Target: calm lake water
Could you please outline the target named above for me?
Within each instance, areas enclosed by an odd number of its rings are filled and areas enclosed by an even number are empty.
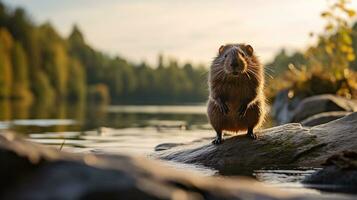
[[[208,123],[205,113],[206,109],[205,104],[157,106],[151,105],[140,106],[134,105],[86,105],[82,104],[74,105],[63,104],[49,105],[44,104],[34,105],[28,105],[6,102],[0,102],[0,108],[2,111],[0,115],[0,130],[11,130],[23,135],[31,141],[55,147],[64,151],[77,152],[84,152],[120,154],[132,154],[136,155],[147,156],[154,152],[155,146],[164,143],[184,143],[205,138],[213,138],[215,134]],[[305,189],[300,182],[307,176],[317,170],[315,169],[261,169],[252,171],[251,176],[271,186],[307,193],[320,193],[319,191],[310,189]],[[179,169],[194,171],[204,175],[217,175],[217,171],[203,167],[169,162],[165,163]],[[236,175],[247,175],[245,172],[241,174],[233,174]]]

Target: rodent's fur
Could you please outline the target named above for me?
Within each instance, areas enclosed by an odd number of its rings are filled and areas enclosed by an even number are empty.
[[[216,132],[217,136],[213,143],[218,144],[222,142],[222,131],[231,131],[236,132],[246,130],[248,135],[254,139],[256,138],[253,129],[260,127],[265,117],[265,98],[263,90],[264,86],[264,69],[255,55],[251,46],[243,44],[228,44],[220,47],[218,54],[211,65],[209,76],[209,89],[210,93],[207,108],[208,117],[209,121]]]

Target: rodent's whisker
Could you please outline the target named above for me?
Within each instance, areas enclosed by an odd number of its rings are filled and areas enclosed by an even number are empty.
[[[250,74],[246,72],[245,74],[246,74],[249,79],[251,79],[249,75]]]

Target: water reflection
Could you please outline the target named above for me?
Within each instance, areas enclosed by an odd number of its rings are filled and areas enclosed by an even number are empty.
[[[74,104],[70,104],[66,102],[61,102],[53,104],[39,102],[32,105],[21,101],[12,102],[4,99],[0,104],[0,128],[3,129],[9,128],[17,132],[25,134],[34,133],[79,131],[80,132],[99,129],[102,127],[119,128],[140,127],[154,126],[157,127],[176,127],[187,128],[198,127],[207,128],[207,120],[205,114],[205,105],[185,106],[111,106],[103,104],[92,104],[88,105],[83,102]]]
[[[60,102],[56,104],[42,103],[33,104],[33,105],[22,102],[1,101],[1,109],[4,111],[0,117],[0,129],[8,129],[27,136],[34,141],[49,145],[55,145],[59,146],[65,143],[65,148],[74,151],[94,151],[99,152],[103,151],[113,153],[133,153],[148,154],[153,152],[155,146],[163,142],[188,142],[202,137],[211,136],[211,132],[206,129],[210,129],[205,114],[205,105],[169,106],[113,106],[102,104],[95,105],[82,103],[72,104],[65,102]]]

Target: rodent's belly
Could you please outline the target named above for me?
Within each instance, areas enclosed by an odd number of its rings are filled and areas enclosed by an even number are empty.
[[[230,119],[234,119],[236,121],[238,117],[239,107],[240,109],[241,104],[240,102],[236,102],[232,103],[228,102],[226,103],[229,109],[229,111],[226,116]]]
[[[239,103],[235,104],[227,103],[229,110],[227,114],[222,113],[222,112],[214,101],[209,101],[208,106],[208,117],[210,122],[214,129],[219,130],[233,131],[236,132],[245,130],[249,127],[254,128],[260,122],[261,116],[261,111],[259,102],[253,104],[248,107],[246,112],[244,116],[240,117],[238,112],[240,104]]]
[[[259,112],[257,112],[257,108],[259,108],[255,105],[253,105],[248,108],[247,109],[245,115],[242,117],[240,117],[238,112],[240,105],[239,103],[235,104],[232,104],[228,105],[230,109],[229,108],[229,112],[225,115],[223,115],[224,119],[223,126],[222,125],[223,130],[232,131],[236,132],[248,129],[248,127],[254,127],[258,122],[260,118]]]
[[[237,132],[242,130],[246,130],[248,128],[248,124],[244,122],[246,122],[246,116],[242,117],[239,117],[238,112],[237,110],[233,110],[232,112],[231,109],[227,115],[224,115],[224,121],[222,125],[223,130]]]

